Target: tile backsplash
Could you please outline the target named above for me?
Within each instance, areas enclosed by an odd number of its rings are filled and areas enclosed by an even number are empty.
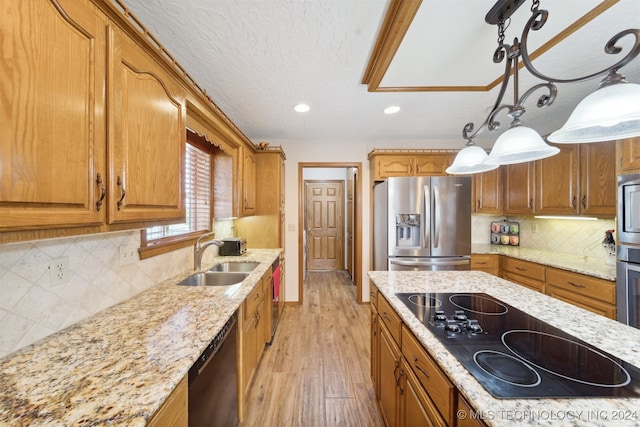
[[[90,316],[110,306],[117,304],[162,281],[192,269],[192,248],[185,248],[120,267],[118,259],[120,245],[140,247],[140,231],[131,231],[22,243],[0,245],[0,353],[1,357]],[[51,286],[49,276],[49,260],[67,256],[70,276],[68,282],[57,286]]]
[[[490,222],[506,219],[520,223],[520,246],[529,248],[602,259],[606,259],[606,254],[601,245],[606,230],[615,229],[615,219],[600,219],[593,221],[562,219],[548,219],[528,217],[504,216],[500,217],[484,215],[472,215],[472,243],[490,243]]]

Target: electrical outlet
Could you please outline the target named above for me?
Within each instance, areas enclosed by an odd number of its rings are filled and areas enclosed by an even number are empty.
[[[58,286],[64,284],[68,282],[71,274],[69,268],[69,264],[68,257],[64,257],[56,258],[50,260],[49,267],[50,287]]]
[[[137,249],[135,245],[121,245],[119,248],[119,266],[123,266],[134,263],[138,260],[138,253]]]

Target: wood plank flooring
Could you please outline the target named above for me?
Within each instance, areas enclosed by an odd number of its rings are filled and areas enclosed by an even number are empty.
[[[343,271],[309,271],[304,286],[304,305],[286,306],[272,345],[267,347],[256,373],[247,403],[245,420],[241,427],[286,426],[324,427],[345,426],[377,427],[384,425],[377,406],[370,376],[370,307],[356,304],[356,288],[350,281],[348,274]]]

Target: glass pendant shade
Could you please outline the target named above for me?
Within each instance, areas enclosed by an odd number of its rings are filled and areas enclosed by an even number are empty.
[[[549,135],[548,140],[557,143],[586,143],[628,138],[640,135],[640,85],[629,83],[618,83],[600,88],[582,100],[576,107],[563,127]]]
[[[560,152],[559,148],[550,146],[532,129],[524,126],[517,125],[510,128],[498,137],[490,153],[484,162],[489,165],[503,165],[528,162],[552,156]]]
[[[475,145],[468,145],[458,152],[453,164],[446,169],[446,173],[454,175],[459,174],[468,174],[479,173],[489,171],[497,168],[500,165],[493,165],[485,164],[484,161],[487,157],[487,154],[485,150]]]

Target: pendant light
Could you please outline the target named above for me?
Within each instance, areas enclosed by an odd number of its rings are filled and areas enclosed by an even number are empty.
[[[464,148],[458,153],[451,166],[446,169],[446,173],[451,175],[480,173],[496,169],[500,166],[485,163],[487,156],[487,154],[485,150],[475,145],[473,141],[469,140]]]
[[[524,0],[499,0],[485,17],[485,22],[498,27],[498,46],[493,55],[493,61],[500,64],[506,57],[505,68],[499,93],[492,109],[480,127],[474,133],[474,123],[467,123],[463,129],[463,136],[468,142],[466,147],[458,153],[453,165],[468,147],[473,138],[486,129],[492,132],[498,130],[500,123],[495,119],[500,111],[507,110],[507,115],[513,119],[509,129],[498,138],[491,152],[483,163],[494,166],[532,161],[551,156],[559,152],[559,148],[550,146],[532,129],[521,125],[520,118],[525,111],[524,104],[533,93],[540,90],[546,91],[538,99],[536,106],[542,109],[554,103],[557,93],[556,83],[571,83],[583,81],[606,75],[598,90],[584,99],[576,108],[564,126],[549,136],[549,141],[561,143],[581,143],[603,141],[640,136],[640,85],[629,83],[617,71],[640,55],[640,29],[629,29],[616,34],[605,46],[605,53],[618,54],[622,49],[615,45],[622,37],[631,36],[635,38],[635,42],[626,56],[608,68],[586,76],[570,79],[555,79],[540,73],[532,64],[528,53],[527,44],[529,32],[540,30],[546,23],[549,11],[539,9],[540,0],[533,0],[531,8],[532,13],[523,30],[520,43],[516,37],[512,45],[504,44],[505,25]],[[518,64],[520,57],[526,70],[534,76],[546,82],[535,85],[519,97]],[[512,105],[502,103],[512,73],[514,81],[513,88],[514,93]]]

